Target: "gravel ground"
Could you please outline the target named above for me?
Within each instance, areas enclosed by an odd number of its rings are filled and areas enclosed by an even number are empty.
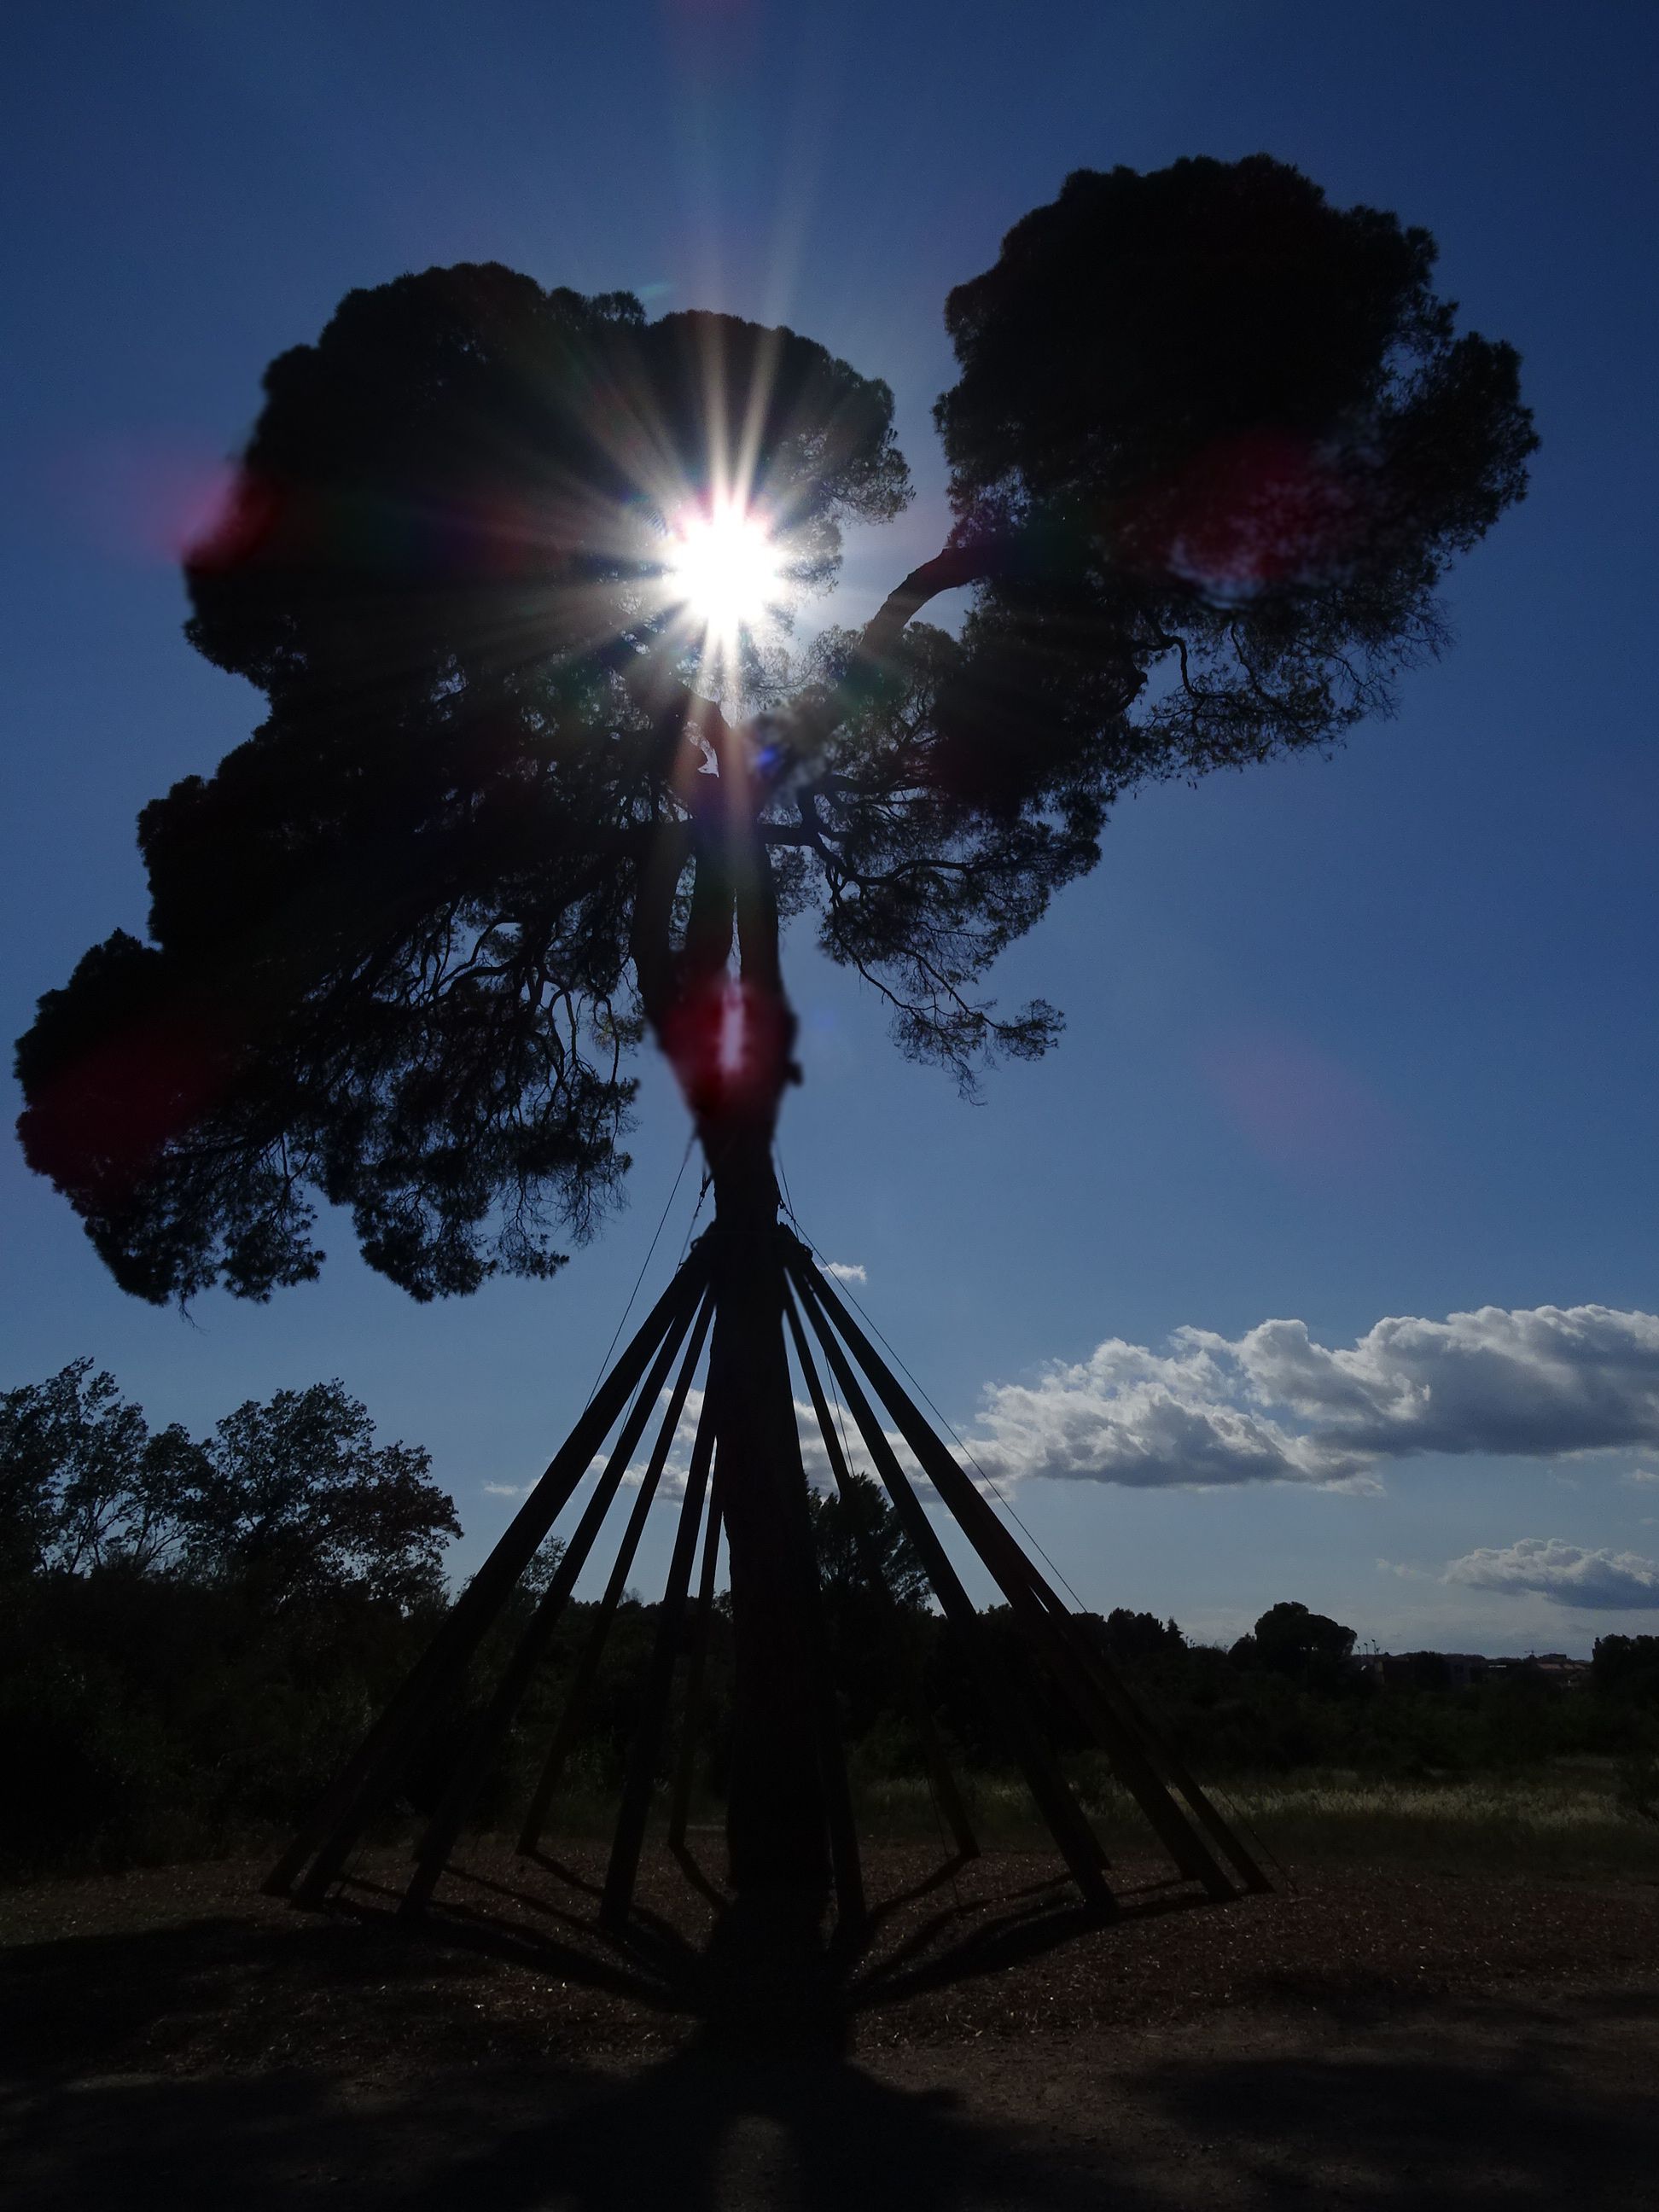
[[[1491,1881],[1386,1868],[1304,1875],[1295,1892],[1210,1906],[1133,1867],[1116,1879],[1139,1887],[1115,1924],[1087,1927],[1045,1856],[1001,1852],[950,1872],[921,1848],[872,1848],[866,1875],[878,1917],[869,1944],[808,2007],[817,2039],[722,2038],[704,1953],[716,1905],[665,1855],[646,1860],[635,1935],[612,1946],[591,1926],[600,1858],[574,1844],[540,1868],[486,1844],[445,1882],[425,1929],[410,1933],[390,1916],[402,1860],[369,1853],[334,1910],[304,1915],[258,1895],[258,1868],[228,1863],[27,1887],[0,1894],[0,2112],[11,2212],[135,2203],[274,2205],[611,2206],[946,2208],[1330,2204],[1659,2204],[1659,1885]]]

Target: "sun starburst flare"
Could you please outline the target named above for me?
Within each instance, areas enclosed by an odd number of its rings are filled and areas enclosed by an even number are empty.
[[[708,643],[720,653],[730,653],[744,629],[756,626],[783,594],[781,556],[763,519],[739,501],[732,499],[683,518],[675,532],[665,568],[669,588],[684,606],[688,619],[702,630]]]

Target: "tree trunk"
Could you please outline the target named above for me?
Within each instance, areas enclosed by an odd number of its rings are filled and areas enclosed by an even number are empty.
[[[778,1194],[763,1133],[727,1131],[712,1151],[716,1205],[716,1310],[708,1385],[716,1396],[720,1477],[729,1552],[735,1675],[733,1752],[726,1826],[732,1881],[740,1896],[787,1890],[822,1905],[828,1891],[827,1810],[814,1723],[817,1705],[803,1586],[803,1469],[785,1341],[782,1270],[776,1243]]]
[[[644,1008],[693,1115],[715,1192],[714,1249],[715,1310],[708,1378],[716,1425],[717,1476],[728,1545],[735,1674],[732,1765],[726,1821],[732,1881],[742,1900],[787,1897],[789,1911],[813,1921],[827,1897],[830,1869],[827,1801],[820,1765],[821,1684],[815,1674],[807,1606],[810,1539],[784,1327],[784,1287],[771,1143],[782,1094],[799,1074],[792,1057],[796,1024],[781,981],[777,905],[769,857],[757,825],[760,804],[748,733],[730,728],[716,704],[692,701],[684,728],[717,759],[717,777],[690,773],[691,748],[682,747],[679,796],[690,821],[670,825],[642,880],[635,910],[634,956]],[[686,858],[696,864],[681,945],[672,943],[674,904]]]

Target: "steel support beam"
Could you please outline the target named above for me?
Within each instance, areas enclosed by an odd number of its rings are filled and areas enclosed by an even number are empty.
[[[708,1280],[708,1257],[700,1241],[642,1324],[480,1570],[458,1597],[430,1644],[357,1750],[310,1814],[264,1884],[268,1894],[295,1894],[302,1904],[319,1904],[368,1818],[395,1785],[428,1713],[462,1674],[501,1606],[577,1486],[665,1338],[681,1336]]]
[[[986,1650],[979,1618],[907,1477],[826,1316],[815,1302],[813,1278],[793,1270],[804,1314],[810,1320],[872,1462],[923,1562],[946,1616],[957,1627],[993,1721],[1021,1766],[1034,1799],[1076,1883],[1092,1909],[1104,1917],[1118,1909],[1102,1871],[1102,1849],[1079,1803],[1048,1753],[1015,1686],[1002,1679]]]
[[[510,1725],[614,1502],[640,1439],[655,1408],[678,1344],[670,1334],[613,1445],[607,1464],[552,1578],[520,1637],[486,1710],[474,1724],[453,1778],[416,1850],[417,1866],[400,1909],[405,1917],[416,1917],[427,1903],[474,1802],[496,1747]],[[641,1524],[666,1460],[708,1331],[713,1301],[707,1295],[691,1329],[630,1523]],[[627,1569],[625,1559],[613,1572],[613,1582]]]
[[[936,1800],[961,1856],[979,1856],[978,1843],[940,1742],[912,1647],[904,1635],[897,1603],[889,1588],[868,1532],[854,1522],[854,1540],[868,1583],[893,1625],[896,1644],[901,1651],[907,1692]],[[837,1491],[851,1506],[852,1491],[845,1456],[793,1297],[787,1303],[787,1314],[797,1358],[818,1424]]]
[[[697,1731],[701,1722],[704,1680],[712,1628],[713,1607],[721,1524],[721,1499],[717,1470],[711,1486],[684,1703],[681,1741],[672,1801],[668,1834],[671,1847],[684,1849],[695,1781]]]
[[[653,1794],[657,1754],[662,1737],[682,1632],[685,1604],[716,1430],[713,1393],[704,1396],[639,1723],[636,1729],[601,1899],[600,1924],[612,1934],[620,1932],[629,1912]]]
[[[945,1504],[994,1577],[1084,1723],[1093,1728],[1121,1779],[1180,1871],[1219,1899],[1232,1896],[1235,1887],[1195,1826],[1175,1800],[1139,1733],[1103,1694],[1081,1662],[1070,1616],[907,1393],[800,1245],[789,1262],[796,1281],[809,1283],[822,1308],[870,1378],[899,1430]]]

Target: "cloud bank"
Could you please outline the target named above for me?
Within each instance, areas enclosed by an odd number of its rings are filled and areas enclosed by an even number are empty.
[[[1176,1332],[1166,1353],[1109,1339],[1082,1363],[1054,1364],[1035,1383],[993,1385],[985,1391],[972,1453],[999,1480],[1044,1476],[1146,1486],[1228,1485],[1267,1480],[1372,1487],[1386,1462],[1429,1454],[1539,1456],[1659,1446],[1659,1315],[1588,1305],[1510,1310],[1491,1306],[1437,1320],[1408,1316],[1381,1320],[1350,1348],[1325,1348],[1299,1320],[1267,1320],[1237,1340],[1190,1328]]]
[[[1449,1564],[1442,1578],[1448,1583],[1506,1594],[1540,1594],[1568,1607],[1583,1609],[1659,1609],[1659,1562],[1630,1553],[1583,1549],[1562,1540],[1527,1538],[1502,1549],[1479,1548]]]

